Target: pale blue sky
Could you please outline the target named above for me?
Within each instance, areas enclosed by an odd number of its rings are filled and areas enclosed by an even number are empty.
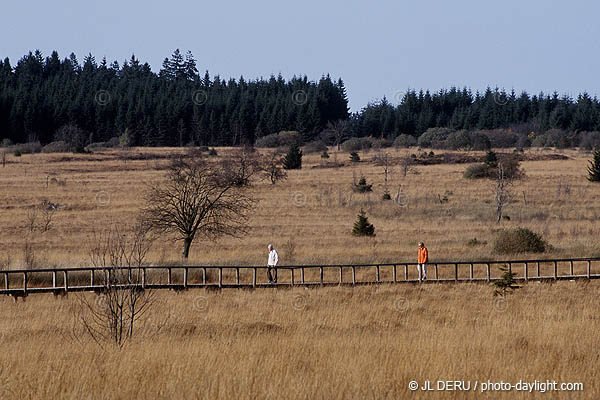
[[[109,61],[128,59],[133,53],[157,72],[163,59],[176,48],[193,51],[201,71],[208,69],[213,76],[253,78],[281,73],[285,77],[306,74],[312,81],[327,73],[344,79],[353,111],[385,95],[392,101],[408,88],[437,90],[455,85],[481,91],[488,85],[533,93],[554,91],[572,96],[585,90],[592,95],[600,95],[600,30],[599,26],[600,6],[597,2],[576,0],[558,2],[549,0],[395,1],[316,0],[293,1],[273,0],[237,1],[225,0],[208,2],[198,1],[109,0],[89,2],[78,0],[44,1],[3,3],[0,18],[0,57],[10,57],[13,64],[29,50],[40,49],[46,56],[55,48],[63,59],[73,50],[81,61],[89,51],[99,60],[105,55]]]

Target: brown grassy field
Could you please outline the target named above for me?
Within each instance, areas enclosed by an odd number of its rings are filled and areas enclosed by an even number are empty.
[[[385,285],[377,287],[205,292],[158,293],[158,302],[132,342],[120,351],[109,346],[103,350],[82,334],[76,319],[78,296],[57,299],[49,295],[33,295],[15,305],[10,298],[2,298],[0,327],[0,398],[416,398],[482,398],[482,393],[425,393],[408,391],[409,380],[534,381],[584,382],[585,391],[566,394],[498,392],[487,395],[492,398],[599,398],[598,351],[599,308],[597,302],[599,283],[561,282],[554,284],[530,283],[503,301],[493,298],[489,284],[429,285]],[[252,188],[259,202],[251,217],[249,233],[241,238],[193,244],[189,262],[193,264],[264,264],[267,243],[274,242],[283,264],[414,261],[419,239],[428,245],[431,261],[505,258],[492,252],[494,234],[500,228],[524,226],[541,233],[553,248],[543,257],[600,256],[598,242],[600,206],[596,201],[600,186],[585,180],[588,154],[565,150],[568,160],[522,162],[527,178],[515,183],[513,201],[505,210],[510,219],[495,225],[492,182],[464,180],[464,164],[418,166],[404,178],[395,165],[390,188],[393,197],[400,191],[401,204],[379,200],[383,190],[383,168],[371,160],[376,152],[361,153],[362,163],[349,164],[347,153],[332,154],[332,158],[347,164],[340,168],[323,168],[319,155],[305,155],[303,170],[290,171],[288,180],[274,185],[263,181]],[[67,154],[7,156],[8,165],[0,170],[0,265],[10,268],[22,268],[25,242],[33,247],[38,267],[89,265],[88,249],[92,231],[131,220],[142,204],[145,185],[160,180],[172,149],[133,149],[84,155]],[[27,230],[27,212],[46,199],[61,206],[54,217],[52,229],[44,233]],[[154,248],[149,257],[152,264],[180,262],[180,245],[164,238]],[[362,206],[375,226],[376,237],[367,240],[350,236],[352,224]],[[375,186],[372,195],[352,194],[351,181],[363,175]],[[475,238],[488,244],[469,248],[466,241]],[[389,150],[392,157],[401,157],[406,150]],[[540,256],[526,253],[518,258]],[[231,149],[218,149],[222,155]]]

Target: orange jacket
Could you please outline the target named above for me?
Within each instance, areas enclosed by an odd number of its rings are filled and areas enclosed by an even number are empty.
[[[428,251],[426,247],[420,248],[419,246],[418,253],[418,262],[419,264],[423,264],[428,262]]]

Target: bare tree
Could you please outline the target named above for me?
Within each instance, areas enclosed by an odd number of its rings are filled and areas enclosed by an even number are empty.
[[[52,224],[54,215],[56,211],[56,207],[51,207],[47,206],[42,208],[42,221],[40,227],[40,229],[42,233],[46,232],[52,228]]]
[[[86,332],[99,344],[109,341],[121,348],[128,339],[133,337],[135,323],[143,317],[151,307],[155,299],[154,292],[145,288],[142,267],[145,263],[146,257],[155,239],[150,230],[148,225],[140,220],[127,235],[122,229],[115,225],[100,233],[95,233],[89,250],[90,260],[95,267],[103,268],[105,272],[105,287],[96,301],[91,301],[84,296],[80,296],[80,319]]]
[[[30,232],[34,232],[36,228],[38,212],[37,208],[34,207],[28,211],[26,217],[27,223],[27,227],[29,231]]]
[[[413,171],[414,159],[408,154],[406,154],[401,157],[400,161],[400,165],[402,176],[405,177],[411,172]]]
[[[506,177],[504,167],[501,162],[498,166],[498,173],[497,178],[495,184],[495,192],[496,214],[496,223],[499,223],[502,217],[504,208],[510,201],[512,195],[511,193],[512,181]]]
[[[329,121],[326,128],[325,133],[332,136],[334,140],[334,143],[337,147],[337,151],[341,150],[341,144],[348,134],[350,130],[350,124],[349,120],[338,120],[336,121]]]
[[[247,185],[240,185],[240,182],[249,182],[258,169],[245,167],[242,163],[229,159],[218,162],[209,162],[197,156],[173,161],[170,166],[164,183],[151,187],[146,196],[145,217],[154,230],[161,233],[174,233],[177,239],[183,241],[183,258],[188,258],[191,244],[197,236],[212,240],[224,235],[234,236],[245,232],[248,213],[255,201],[247,194]]]
[[[265,159],[263,166],[263,172],[264,176],[268,178],[273,185],[278,181],[287,179],[287,174],[283,167],[283,157],[281,153],[277,151],[273,151]]]

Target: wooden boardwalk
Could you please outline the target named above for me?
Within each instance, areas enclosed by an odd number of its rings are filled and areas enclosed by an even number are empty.
[[[277,267],[279,283],[273,284],[266,283],[266,266],[200,266],[168,265],[164,266],[88,268],[61,268],[0,271],[0,294],[21,297],[34,293],[51,293],[63,296],[69,292],[103,292],[109,284],[121,287],[135,287],[141,289],[160,289],[183,290],[193,288],[273,288],[307,286],[353,285],[416,283],[492,282],[501,278],[500,266],[505,266],[511,271],[516,273],[515,279],[522,281],[549,281],[600,278],[600,258],[560,259],[432,262],[427,265],[427,281],[419,281],[417,271],[417,264],[413,262],[404,262],[380,264],[322,265],[294,265]],[[115,276],[130,277],[116,279]],[[132,273],[136,279],[131,279]]]

